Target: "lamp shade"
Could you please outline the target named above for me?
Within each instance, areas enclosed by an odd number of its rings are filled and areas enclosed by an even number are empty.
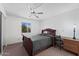
[[[76,28],[76,24],[75,25],[74,23],[73,28]]]

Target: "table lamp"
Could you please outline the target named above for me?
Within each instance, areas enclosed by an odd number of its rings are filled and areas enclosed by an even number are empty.
[[[75,34],[76,24],[74,24],[73,27],[73,39],[76,39]]]

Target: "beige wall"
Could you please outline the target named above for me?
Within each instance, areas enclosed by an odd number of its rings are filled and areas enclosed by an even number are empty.
[[[40,29],[39,26],[40,28],[39,21],[35,20],[37,21],[26,19],[15,17],[9,16],[5,19],[7,20],[4,20],[3,24],[4,22],[4,43],[5,45],[10,44],[12,44],[18,42],[22,42],[22,38],[21,33],[22,35],[21,28],[21,22],[30,22],[31,24],[31,33],[26,33],[27,36],[31,35],[35,35],[40,33]]]
[[[78,38],[79,40],[79,9],[75,9],[68,12],[65,12],[59,15],[52,17],[48,20],[47,18],[47,20],[45,19],[42,23],[41,29],[42,27],[42,29],[47,28],[55,28],[57,30],[57,34],[60,35],[69,37],[73,37],[73,25],[76,24],[77,25],[76,30],[76,38]]]

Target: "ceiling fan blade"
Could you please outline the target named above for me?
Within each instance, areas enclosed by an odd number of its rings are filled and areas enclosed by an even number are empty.
[[[39,12],[36,14],[43,14],[43,12]]]
[[[39,18],[39,16],[35,15],[36,18]]]

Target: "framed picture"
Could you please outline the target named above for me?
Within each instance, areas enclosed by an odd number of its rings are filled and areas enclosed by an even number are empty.
[[[30,33],[31,31],[31,23],[26,22],[22,22],[22,33]]]

